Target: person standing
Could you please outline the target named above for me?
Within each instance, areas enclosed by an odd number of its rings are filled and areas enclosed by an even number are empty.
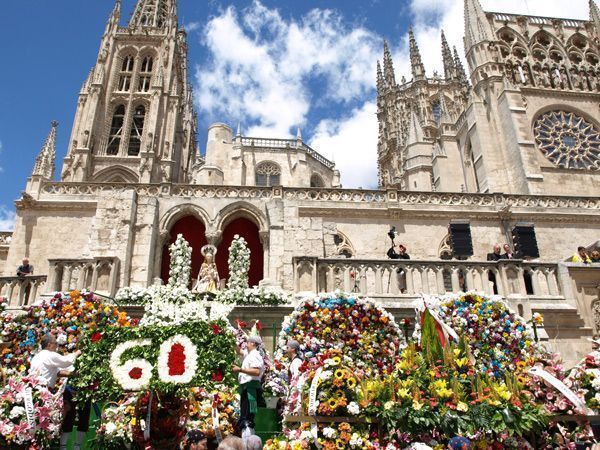
[[[493,252],[492,253],[488,253],[487,258],[488,261],[497,261],[502,259],[506,259],[506,257],[505,256],[501,254],[501,248],[500,244],[495,244],[493,248]]]
[[[262,394],[262,390],[261,379],[263,375],[265,366],[263,358],[258,350],[262,343],[260,336],[250,336],[247,341],[247,352],[244,356],[241,367],[237,366],[233,366],[232,370],[238,374],[240,401],[240,411],[239,426],[242,431],[242,437],[246,438],[254,434],[255,417]]]
[[[21,265],[17,267],[17,276],[22,277],[33,275],[34,271],[33,267],[29,262],[28,258],[24,258]]]
[[[57,352],[58,346],[56,339],[53,335],[47,334],[42,338],[41,345],[42,350],[32,357],[29,372],[30,375],[37,376],[41,382],[51,389],[55,388],[57,380],[59,376],[69,376],[73,371],[73,366],[76,359],[82,352],[78,351],[67,355],[62,355]],[[69,437],[72,432],[76,413],[77,405],[73,400],[73,392],[67,388],[64,392],[63,397],[65,408],[65,413],[62,425],[62,432],[60,440],[60,449],[63,450],[67,448],[67,444]],[[84,408],[79,411],[79,417],[78,428],[74,450],[80,449],[88,429],[90,413],[90,406],[88,402]]]
[[[503,256],[502,254],[503,259],[513,259],[515,258],[515,254],[511,250],[509,245],[505,243],[503,246],[504,252]]]
[[[591,264],[591,260],[587,252],[586,248],[580,245],[577,249],[577,253],[571,258],[571,262],[578,263]]]
[[[287,341],[286,353],[290,361],[288,371],[288,375],[289,385],[291,386],[296,384],[300,373],[300,368],[303,361],[300,355],[300,345],[298,341],[291,339]]]

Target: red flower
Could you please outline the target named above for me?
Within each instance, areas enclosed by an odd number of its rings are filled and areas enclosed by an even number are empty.
[[[94,344],[95,343],[102,339],[102,333],[100,332],[96,332],[91,335],[91,340]]]
[[[255,326],[257,330],[257,331],[261,331],[263,329],[263,325],[257,320],[255,324]]]
[[[167,364],[169,371],[170,376],[182,375],[185,371],[185,359],[186,361],[185,349],[180,343],[173,344],[169,353]]]
[[[247,326],[246,322],[244,322],[238,319],[236,319],[236,321],[237,327],[241,329],[246,327]]]
[[[224,376],[221,370],[217,370],[217,371],[212,373],[212,381],[216,382],[220,382],[223,381]]]
[[[222,331],[218,324],[211,324],[212,329],[214,333],[214,334],[218,335],[221,334]]]
[[[135,380],[140,379],[143,373],[141,368],[137,367],[130,369],[129,374],[130,378],[131,378]]]

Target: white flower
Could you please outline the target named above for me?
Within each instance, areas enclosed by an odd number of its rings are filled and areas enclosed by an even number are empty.
[[[329,427],[326,427],[323,429],[323,433],[324,437],[331,439],[335,437],[336,436],[336,432],[333,428]]]
[[[357,415],[360,413],[360,409],[359,405],[355,402],[351,402],[347,405],[347,409],[349,413],[353,415]]]
[[[363,439],[356,433],[353,433],[353,434],[349,443],[352,448],[362,448],[363,443]]]
[[[127,361],[121,365],[121,357],[126,351],[132,348],[151,345],[152,341],[149,339],[138,339],[124,342],[116,346],[110,356],[109,363],[113,376],[124,390],[138,391],[147,387],[150,381],[152,374],[152,365],[147,361],[141,358],[137,358]]]
[[[112,422],[108,422],[105,427],[105,433],[109,435],[111,435],[117,431],[117,426]]]
[[[9,414],[10,419],[15,419],[21,416],[24,416],[26,411],[25,412],[25,408],[20,406],[14,406],[11,410]]]

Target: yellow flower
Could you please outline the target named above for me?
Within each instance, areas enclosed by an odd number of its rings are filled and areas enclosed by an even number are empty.
[[[413,409],[417,411],[421,409],[423,405],[424,404],[417,401],[413,400]]]
[[[456,359],[456,364],[460,369],[468,364],[468,358],[464,357],[462,358]]]
[[[507,401],[511,398],[512,394],[504,384],[499,384],[494,386],[494,390],[497,395],[502,399],[506,401]]]
[[[465,403],[461,401],[457,404],[456,408],[458,411],[465,412],[468,410],[468,405]]]
[[[136,419],[137,418],[133,417],[130,422],[131,426],[135,426],[136,424]]]
[[[459,348],[455,348],[454,347],[453,352],[455,356],[459,356],[461,354],[461,350]]]
[[[343,378],[344,376],[344,371],[341,369],[337,369],[334,374],[335,377],[339,379]]]
[[[350,378],[347,380],[347,384],[350,389],[353,389],[356,385],[356,380],[354,378]]]
[[[328,400],[328,403],[331,408],[334,409],[336,408],[338,403],[336,399],[334,399],[332,398]]]
[[[402,388],[398,390],[398,396],[401,398],[405,398],[410,397],[410,390],[405,388]]]
[[[335,365],[340,365],[341,363],[341,358],[338,356],[333,356],[335,357],[331,358]]]
[[[336,448],[340,449],[344,449],[346,447],[344,442],[342,440],[338,439],[336,441]]]

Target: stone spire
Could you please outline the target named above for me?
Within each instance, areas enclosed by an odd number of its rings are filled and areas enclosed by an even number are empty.
[[[376,82],[378,94],[379,93],[383,92],[384,86],[385,84],[381,67],[380,62],[378,59],[377,64],[377,84]]]
[[[450,111],[449,110],[444,92],[441,89],[439,92],[440,115],[440,123],[451,123]]]
[[[412,144],[419,143],[424,141],[424,133],[422,127],[418,118],[413,108],[411,111],[411,116],[409,126],[408,135],[406,143],[407,146]]]
[[[411,68],[414,81],[415,80],[424,79],[426,75],[424,65],[423,65],[419,49],[415,39],[413,31],[411,26],[409,29],[409,45]]]
[[[388,47],[387,41],[384,41],[384,48],[383,71],[383,75],[385,82],[389,87],[393,87],[396,85],[393,64],[391,54]]]
[[[600,35],[600,11],[597,5],[594,0],[589,0],[590,20],[592,22],[593,22],[596,28],[596,33]]]
[[[455,63],[449,46],[445,36],[443,29],[441,32],[442,55],[444,70],[445,80],[453,80],[456,76],[456,72]]]
[[[57,121],[51,121],[51,129],[38,156],[37,155],[32,175],[35,176],[41,176],[47,179],[52,180],[54,176],[55,168],[56,146],[56,134],[58,123]]]
[[[467,80],[467,76],[464,67],[457,51],[456,47],[455,46],[453,47],[454,65],[456,70],[457,78],[461,81],[465,81]]]
[[[465,48],[467,53],[471,47],[481,42],[492,41],[494,40],[493,32],[479,1],[480,0],[465,0],[464,7],[465,33]]]
[[[177,10],[176,0],[138,0],[137,4],[129,24],[130,28],[149,27],[155,28],[176,27],[177,25],[176,9]]]

